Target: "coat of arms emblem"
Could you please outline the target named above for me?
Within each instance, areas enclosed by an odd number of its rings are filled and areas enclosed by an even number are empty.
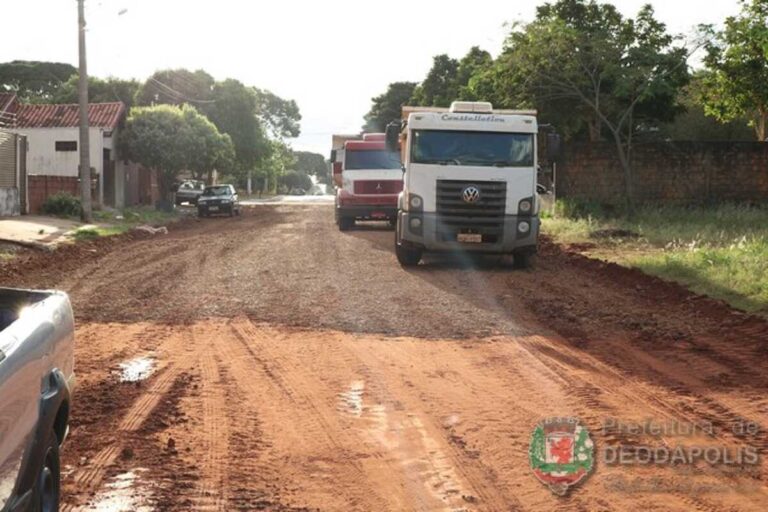
[[[530,464],[537,479],[550,488],[555,494],[563,496],[567,493],[569,488],[577,484],[587,477],[593,468],[594,464],[594,445],[590,437],[588,429],[580,424],[579,420],[575,418],[547,418],[539,423],[534,430],[529,449]]]

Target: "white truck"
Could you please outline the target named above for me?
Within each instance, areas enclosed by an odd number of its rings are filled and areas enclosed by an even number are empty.
[[[59,510],[60,478],[59,448],[67,436],[74,378],[74,321],[69,298],[63,292],[46,292],[0,288],[0,511],[37,511],[55,512]]]
[[[449,109],[417,107],[403,107],[403,120],[387,126],[386,142],[390,149],[401,147],[404,170],[404,188],[399,197],[395,238],[396,256],[403,266],[417,266],[425,251],[462,251],[513,255],[515,267],[527,267],[536,251],[539,228],[539,202],[537,194],[537,135],[539,130],[535,111],[494,110],[489,102],[454,102]]]

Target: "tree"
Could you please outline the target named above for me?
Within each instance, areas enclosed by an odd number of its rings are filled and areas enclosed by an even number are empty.
[[[748,140],[754,136],[754,132],[748,125],[749,119],[743,116],[728,122],[721,122],[706,114],[704,105],[702,101],[702,91],[708,71],[699,71],[692,75],[690,84],[681,90],[678,102],[686,109],[671,122],[662,124],[656,137],[665,140],[680,140],[703,141],[729,140],[731,141]],[[650,138],[648,133],[644,138]]]
[[[133,106],[136,94],[142,84],[135,80],[127,80],[111,77],[106,79],[102,79],[94,77],[89,77],[89,83],[88,87],[89,97],[89,102],[94,103],[103,103],[119,101],[123,102],[129,110]],[[78,99],[78,82],[79,78],[76,73],[60,86],[53,95],[52,102],[66,104],[77,103]]]
[[[557,101],[570,106],[572,110],[596,119],[615,144],[622,170],[626,205],[631,212],[634,208],[633,179],[631,160],[633,138],[639,127],[646,127],[672,119],[681,109],[677,102],[678,92],[689,80],[686,48],[674,45],[674,38],[666,32],[666,27],[655,19],[653,9],[647,4],[634,19],[626,19],[610,4],[599,4],[594,0],[560,0],[539,7],[536,19],[528,25],[517,25],[507,40],[504,64],[518,85],[538,102]]]
[[[362,131],[369,132],[383,132],[388,124],[394,120],[400,120],[402,106],[407,105],[415,90],[417,83],[413,82],[395,82],[388,85],[386,92],[371,99],[372,105],[370,111],[364,116],[365,124]]]
[[[469,51],[458,63],[456,78],[457,95],[455,99],[462,100],[477,100],[473,90],[470,86],[470,82],[474,76],[478,75],[491,68],[493,64],[493,57],[486,51],[477,46],[473,46]]]
[[[170,69],[156,71],[141,86],[136,95],[136,104],[143,106],[162,104],[177,105],[190,104],[199,108],[212,103],[213,90],[215,82],[212,76],[203,70],[191,71],[184,69]]]
[[[458,92],[457,81],[459,62],[445,54],[441,54],[433,57],[433,65],[424,81],[416,87],[410,102],[416,105],[443,107],[448,107],[456,99]]]
[[[134,107],[127,119],[125,127],[120,133],[120,148],[124,156],[151,169],[157,170],[161,196],[167,206],[170,202],[170,196],[173,184],[182,170],[192,169],[199,173],[207,172],[213,167],[226,164],[234,151],[228,138],[220,134],[212,123],[191,106],[158,105],[149,107]]]
[[[212,184],[213,169],[222,172],[230,172],[235,162],[235,149],[231,138],[227,133],[222,134],[210,120],[200,113],[193,107],[186,105],[182,108],[182,115],[185,123],[184,133],[180,138],[180,142],[186,145],[187,163],[185,168],[193,173],[196,179],[204,178],[208,184]]]
[[[321,154],[303,151],[294,151],[295,164],[294,166],[295,170],[303,172],[308,175],[313,175],[317,177],[320,182],[330,184],[329,165]]]
[[[65,63],[30,61],[17,61],[0,64],[0,91],[15,92],[22,101],[33,103],[50,103],[58,90],[71,76],[77,73],[77,69],[72,65]]]
[[[276,95],[269,91],[256,88],[253,88],[256,99],[256,113],[275,138],[294,138],[299,136],[301,116],[298,106],[294,100],[286,100]]]
[[[280,186],[285,188],[288,193],[293,189],[298,188],[307,191],[314,185],[309,175],[303,172],[294,170],[291,170],[284,173],[278,180]]]
[[[266,158],[270,148],[264,128],[256,115],[258,107],[256,96],[252,89],[233,79],[229,79],[214,84],[212,95],[213,103],[204,105],[202,109],[216,126],[220,132],[228,134],[231,138],[235,151],[235,165],[232,170],[239,178],[243,177],[246,171],[254,169]]]
[[[723,122],[732,121],[743,116],[749,117],[749,126],[753,127],[758,141],[768,141],[768,0],[740,0],[741,8],[739,15],[726,18],[724,31],[714,32],[709,26],[703,29],[713,37],[707,47],[707,54],[704,61],[710,72],[705,77],[702,97],[707,114]]]

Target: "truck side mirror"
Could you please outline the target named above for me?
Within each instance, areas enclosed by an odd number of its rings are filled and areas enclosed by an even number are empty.
[[[330,159],[331,164],[332,163],[335,163],[337,159],[337,151],[338,150],[335,149],[331,150]]]
[[[387,125],[385,134],[386,136],[386,148],[390,151],[395,152],[399,152],[401,125],[399,121],[393,121]]]
[[[556,133],[547,133],[547,159],[551,162],[555,162],[559,160],[561,155],[562,149],[562,144],[560,135]]]

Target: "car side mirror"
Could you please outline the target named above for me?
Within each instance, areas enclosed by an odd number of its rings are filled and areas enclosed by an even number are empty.
[[[393,121],[387,125],[385,133],[386,148],[390,151],[395,152],[399,152],[400,148],[400,141],[401,123],[397,121]]]
[[[547,158],[549,162],[555,162],[559,160],[561,156],[562,150],[562,143],[560,135],[556,133],[547,133]]]
[[[335,163],[337,159],[337,151],[336,149],[332,149],[330,155],[330,161],[331,163]]]

